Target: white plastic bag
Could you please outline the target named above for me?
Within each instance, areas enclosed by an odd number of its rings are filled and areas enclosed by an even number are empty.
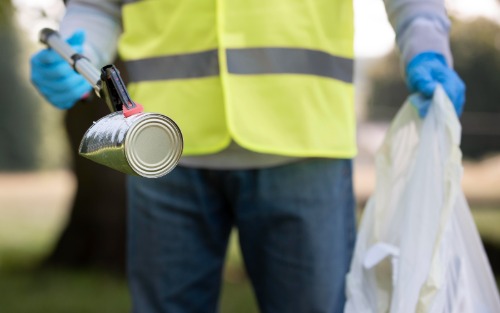
[[[440,85],[434,95],[433,102],[425,119],[419,118],[417,111],[407,101],[396,116],[376,157],[376,187],[364,210],[354,254],[347,280],[347,294],[346,313],[385,312],[398,313],[426,312],[441,313],[500,313],[500,299],[492,272],[461,187],[462,168],[461,163],[460,138],[461,128],[451,103]]]

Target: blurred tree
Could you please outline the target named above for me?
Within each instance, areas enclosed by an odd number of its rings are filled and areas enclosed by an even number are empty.
[[[22,171],[33,170],[37,168],[38,153],[37,144],[40,139],[38,131],[40,127],[38,118],[39,112],[36,99],[30,91],[30,87],[20,69],[22,48],[12,18],[12,8],[9,1],[1,0],[0,5],[0,41],[2,45],[0,52],[0,87],[2,114],[0,114],[0,171]]]
[[[125,264],[125,175],[78,156],[77,152],[80,141],[84,133],[93,122],[109,113],[103,101],[96,97],[89,103],[80,103],[66,113],[66,127],[71,144],[73,166],[78,186],[69,220],[53,251],[42,265],[48,266],[98,267],[116,270],[122,272]],[[61,168],[69,165],[69,157],[60,157],[67,154],[66,140],[60,124],[64,114],[44,102],[29,82],[29,56],[35,47],[17,26],[13,18],[13,9],[10,0],[0,0],[0,38],[2,45],[0,52],[0,65],[2,104],[2,113],[0,117],[0,171],[32,170]]]
[[[408,95],[408,91],[401,72],[399,56],[396,50],[394,50],[371,66],[367,74],[371,83],[370,90],[370,94],[367,98],[367,119],[374,121],[390,121],[394,116],[399,108]]]
[[[468,22],[454,20],[451,35],[451,47],[454,57],[454,67],[467,85],[465,110],[461,120],[463,128],[462,143],[462,149],[465,155],[471,157],[478,157],[491,152],[500,152],[500,107],[499,103],[500,93],[500,25],[485,19],[479,19]],[[389,121],[395,114],[408,95],[397,53],[393,51],[376,65],[372,69],[369,75],[372,82],[372,93],[368,102],[368,118],[372,120]]]
[[[51,255],[47,259],[44,265],[53,266],[80,267],[98,267],[123,273],[125,264],[125,226],[126,214],[125,191],[125,175],[106,167],[93,162],[78,155],[78,149],[81,138],[93,122],[110,113],[105,103],[96,96],[90,102],[80,103],[66,113],[66,125],[70,140],[74,163],[74,169],[78,185],[69,221]]]
[[[478,157],[491,152],[500,152],[500,30],[500,24],[484,19],[479,19],[473,22],[463,23],[455,23],[452,33],[452,48],[455,58],[455,67],[457,71],[463,78],[467,86],[465,113],[461,120],[463,126],[462,149],[467,156]]]

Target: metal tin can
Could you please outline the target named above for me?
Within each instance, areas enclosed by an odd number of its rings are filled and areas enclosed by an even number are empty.
[[[183,148],[183,139],[181,131],[174,121],[164,115],[155,113],[141,113],[125,118],[122,112],[118,111],[107,115],[96,122],[89,128],[83,137],[79,149],[79,154],[86,158],[124,173],[151,178],[160,177],[170,172],[177,164],[182,154]]]

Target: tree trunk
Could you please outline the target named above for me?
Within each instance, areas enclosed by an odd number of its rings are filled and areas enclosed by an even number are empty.
[[[93,122],[110,113],[104,101],[95,96],[90,102],[80,103],[66,113],[66,126],[69,134],[73,156],[74,168],[78,184],[70,219],[55,248],[44,264],[54,266],[83,267],[96,267],[123,272],[125,265],[125,230],[126,212],[125,175],[102,165],[93,162],[78,155],[79,143],[85,132]]]
[[[24,62],[23,55],[23,45],[19,36],[22,35],[16,28],[12,19],[12,9],[8,1],[0,1],[0,40],[3,46],[0,50],[0,93],[1,97],[0,132],[1,136],[0,143],[0,171],[28,171],[35,170],[38,165],[37,145],[40,140],[39,131],[40,123],[37,117],[40,113],[39,104],[33,95],[31,87],[20,71]]]

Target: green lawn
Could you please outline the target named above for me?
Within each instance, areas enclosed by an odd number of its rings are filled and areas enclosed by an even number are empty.
[[[125,278],[100,271],[80,271],[56,269],[44,270],[32,270],[36,263],[45,254],[50,243],[46,237],[34,237],[30,244],[22,245],[15,249],[15,245],[5,234],[5,228],[0,228],[0,233],[5,235],[0,237],[0,264],[0,313],[38,313],[42,312],[59,313],[121,313],[130,311],[130,303],[126,282]],[[224,283],[220,300],[221,313],[258,313],[257,307],[249,281],[244,271],[235,236],[233,236],[228,253],[228,258],[224,275]],[[18,244],[22,241],[18,238],[14,241]],[[12,236],[12,241],[17,236]]]
[[[488,243],[497,244],[500,248],[500,208],[494,207],[482,207],[480,208],[476,208],[472,211],[474,219],[483,240],[490,242]]]
[[[87,272],[48,270],[35,272],[27,271],[13,271],[0,273],[0,294],[1,312],[10,313],[27,313],[44,312],[61,313],[65,312],[72,313],[107,312],[111,313],[128,312],[130,305],[125,280],[97,272]]]
[[[29,225],[24,225],[21,229],[12,225],[7,226],[5,221],[0,220],[0,313],[38,313],[42,312],[59,313],[121,313],[129,311],[130,303],[125,279],[104,272],[90,271],[48,270],[40,271],[29,270],[49,249],[53,240],[53,235],[44,234],[42,230],[35,227],[28,231]],[[221,298],[221,313],[259,313],[248,279],[245,274],[235,237],[233,237],[230,245],[224,278],[225,282],[223,288]],[[474,217],[482,235],[488,242],[500,246],[500,209],[494,208],[480,208],[473,210]],[[23,232],[23,236],[16,235]]]
[[[0,313],[38,313],[42,312],[59,313],[120,313],[129,312],[130,304],[126,282],[123,278],[116,277],[102,272],[90,271],[85,272],[57,270],[47,270],[35,272],[26,271],[18,272],[6,272],[0,273]],[[254,300],[251,288],[247,280],[233,282],[227,281],[224,285],[221,300],[221,312],[226,313],[234,312],[243,313],[258,313]]]

